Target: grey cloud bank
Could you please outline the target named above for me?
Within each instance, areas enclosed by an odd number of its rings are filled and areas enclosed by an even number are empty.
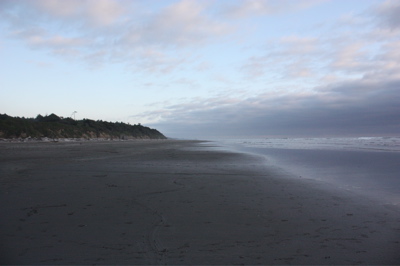
[[[209,100],[206,107],[200,99],[190,104],[172,106],[163,110],[158,110],[156,115],[161,115],[164,122],[150,124],[158,128],[168,136],[173,137],[194,137],[198,138],[217,137],[262,136],[347,136],[400,135],[400,80],[394,80],[383,83],[366,83],[362,81],[345,83],[325,88],[324,92],[312,94],[297,94],[275,97],[267,94],[240,100],[232,100],[230,104],[222,104],[219,99]]]

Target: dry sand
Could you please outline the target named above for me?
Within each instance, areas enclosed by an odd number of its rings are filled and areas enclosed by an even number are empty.
[[[371,200],[336,189],[332,189],[317,181],[293,178],[274,171],[262,157],[214,150],[209,147],[199,148],[196,141],[159,140],[155,141],[41,143],[0,143],[1,206],[0,243],[1,264],[398,264],[400,260],[400,212],[396,206],[384,206]]]

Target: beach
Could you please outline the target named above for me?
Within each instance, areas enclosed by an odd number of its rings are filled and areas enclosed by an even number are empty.
[[[400,260],[400,209],[393,205],[386,205],[372,199],[307,178],[293,178],[271,167],[264,157],[214,148],[211,142],[180,140],[134,140],[128,141],[101,141],[0,143],[1,220],[0,225],[0,264],[173,264],[348,264],[398,264]]]
[[[264,156],[269,166],[281,169],[295,178],[302,178],[313,179],[331,186],[347,190],[381,202],[381,204],[395,205],[400,206],[400,152],[397,138],[381,138],[377,137],[359,144],[359,138],[349,138],[345,139],[335,138],[325,139],[321,138],[309,139],[281,139],[277,140],[265,139],[232,140],[223,142],[219,141],[215,142],[230,150]],[[279,145],[273,142],[279,140]]]

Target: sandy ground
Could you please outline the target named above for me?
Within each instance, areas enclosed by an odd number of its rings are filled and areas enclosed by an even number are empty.
[[[153,141],[43,143],[0,143],[0,177],[1,193],[0,248],[0,264],[398,264],[400,260],[400,210],[393,206],[385,206],[363,197],[353,195],[345,191],[332,189],[317,181],[291,178],[273,170],[263,158],[249,155],[215,150],[210,147],[199,148],[199,143],[195,141],[157,140]]]

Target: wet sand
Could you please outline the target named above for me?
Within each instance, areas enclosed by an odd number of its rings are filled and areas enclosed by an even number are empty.
[[[358,194],[381,201],[384,204],[400,205],[400,152],[381,151],[371,150],[358,150],[302,149],[250,147],[241,147],[237,145],[233,147],[234,151],[247,152],[253,153],[265,156],[269,164],[280,167],[294,175],[309,178],[328,183],[332,186],[340,187]]]
[[[347,191],[331,188],[317,181],[291,178],[269,167],[262,157],[216,150],[206,146],[200,148],[198,141],[156,140],[158,141],[26,143],[0,143],[0,175],[1,195],[0,246],[0,264],[399,264],[400,258],[400,212],[396,206],[387,206]]]

